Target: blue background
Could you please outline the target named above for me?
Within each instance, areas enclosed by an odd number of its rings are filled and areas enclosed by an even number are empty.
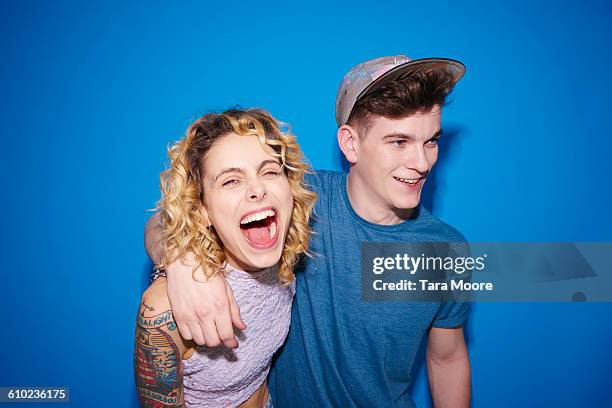
[[[133,383],[132,355],[135,315],[149,266],[142,243],[143,224],[159,196],[158,177],[166,162],[166,145],[180,137],[188,124],[202,113],[235,105],[264,107],[291,126],[315,168],[342,169],[335,138],[334,103],[338,82],[352,65],[369,58],[404,53],[413,57],[444,56],[459,59],[469,67],[442,119],[446,133],[434,179],[426,187],[425,201],[435,214],[459,229],[472,241],[612,241],[611,137],[609,129],[612,7],[605,1],[557,1],[508,4],[494,2],[394,1],[333,3],[312,1],[299,3],[195,2],[2,2],[0,6],[0,85],[2,137],[2,243],[0,386],[69,386],[73,406],[138,406]],[[474,407],[604,406],[610,395],[612,304],[476,304],[467,329],[472,368]],[[419,407],[430,404],[423,366],[412,393]]]

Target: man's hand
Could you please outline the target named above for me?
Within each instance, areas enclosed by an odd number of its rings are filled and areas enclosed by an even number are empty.
[[[222,343],[227,347],[237,348],[238,344],[234,333],[233,326],[243,331],[247,327],[241,319],[239,310],[230,286],[220,273],[204,282],[195,281],[192,276],[194,261],[190,253],[183,260],[179,259],[168,265],[167,270],[168,281],[167,290],[172,309],[172,313],[182,337],[186,340],[193,340],[199,345],[214,347]],[[204,273],[200,270],[195,271],[203,277]]]

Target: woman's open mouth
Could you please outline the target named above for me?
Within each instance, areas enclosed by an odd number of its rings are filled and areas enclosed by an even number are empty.
[[[250,212],[244,215],[240,221],[240,229],[247,242],[255,248],[264,249],[273,247],[276,243],[278,239],[278,234],[277,211],[272,207],[265,208]]]

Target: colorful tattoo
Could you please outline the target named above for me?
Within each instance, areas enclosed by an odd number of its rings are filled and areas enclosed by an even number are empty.
[[[136,339],[134,359],[136,383],[141,402],[144,407],[158,408],[183,406],[183,374],[179,349],[170,335],[167,331],[174,331],[176,327],[170,310],[151,316],[145,315],[155,311],[153,308],[143,303],[139,312],[137,320]]]

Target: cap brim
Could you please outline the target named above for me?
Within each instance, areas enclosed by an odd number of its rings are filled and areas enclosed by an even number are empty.
[[[371,92],[377,89],[389,81],[405,78],[416,72],[421,71],[425,72],[442,70],[452,72],[454,80],[453,84],[457,83],[465,74],[466,68],[464,64],[456,60],[444,58],[427,58],[423,59],[413,60],[397,66],[382,75],[365,88],[356,98],[356,102]]]

